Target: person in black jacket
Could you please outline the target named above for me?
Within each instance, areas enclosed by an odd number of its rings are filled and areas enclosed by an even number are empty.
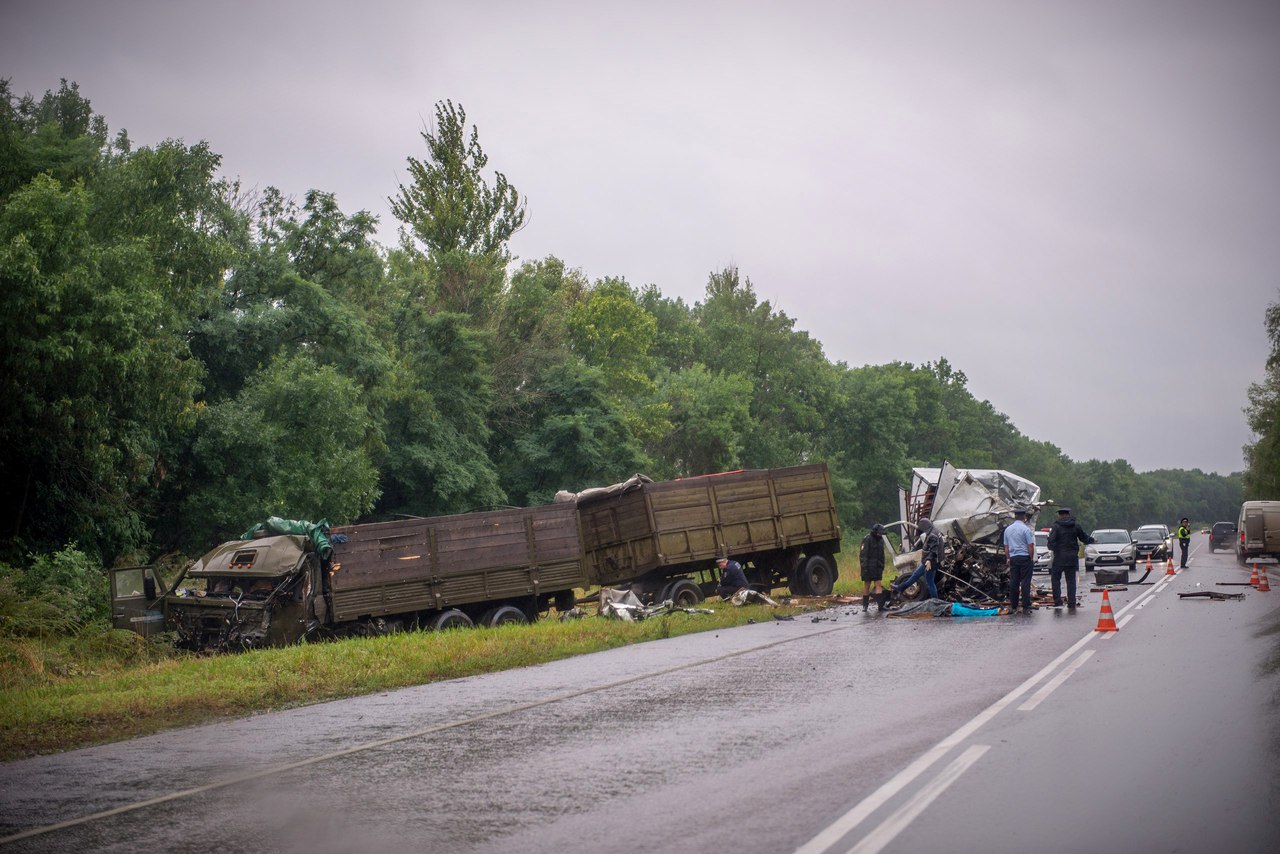
[[[716,590],[717,594],[726,600],[731,597],[741,589],[750,587],[741,564],[736,561],[730,560],[726,555],[717,556],[716,561],[719,571],[719,583]]]
[[[923,576],[930,598],[939,598],[935,580],[937,571],[941,568],[944,545],[942,537],[928,517],[921,517],[916,524],[920,533],[919,538],[923,540],[922,548],[923,552],[921,565],[908,578],[896,580],[889,589],[895,594],[899,594]]]
[[[889,595],[883,588],[882,579],[885,562],[885,553],[884,526],[876,523],[862,541],[859,554],[861,578],[864,584],[864,594],[862,598],[862,611],[867,614],[873,585],[879,611],[884,612]]]
[[[1079,543],[1090,544],[1094,542],[1093,538],[1085,533],[1083,529],[1071,514],[1071,508],[1063,507],[1058,510],[1058,518],[1050,532],[1047,545],[1053,554],[1050,570],[1052,591],[1055,609],[1062,607],[1061,590],[1062,575],[1066,573],[1067,603],[1068,611],[1076,611],[1076,574],[1078,566]]]

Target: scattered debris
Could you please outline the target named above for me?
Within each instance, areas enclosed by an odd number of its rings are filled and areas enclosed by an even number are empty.
[[[1218,591],[1198,591],[1194,592],[1178,593],[1179,599],[1192,598],[1205,598],[1215,601],[1238,600],[1244,600],[1246,594],[1242,593],[1237,593],[1231,594]]]
[[[730,599],[731,603],[739,606],[751,603],[764,604],[777,607],[778,603],[763,593],[749,588],[745,588],[736,592]]]
[[[773,618],[778,621],[790,621],[794,620],[794,616],[790,615],[786,615],[774,613]]]
[[[631,622],[638,621],[675,612],[713,614],[714,610],[703,608],[687,608],[675,606],[673,601],[669,599],[661,603],[647,606],[643,604],[630,588],[620,589],[602,588],[599,595],[599,615],[605,617]]]
[[[1127,591],[1129,586],[1123,585],[1095,585],[1090,588],[1090,592],[1108,592]]]
[[[559,621],[564,622],[566,621],[580,619],[586,616],[587,612],[583,609],[575,606],[559,615]]]

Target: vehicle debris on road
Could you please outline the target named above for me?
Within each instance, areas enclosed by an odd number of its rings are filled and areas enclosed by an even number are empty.
[[[599,595],[599,616],[633,622],[676,612],[710,614],[714,613],[713,609],[676,607],[671,599],[655,605],[644,605],[630,588],[618,589],[602,588]]]
[[[1245,593],[1225,593],[1218,591],[1195,591],[1193,592],[1182,592],[1178,593],[1179,599],[1196,598],[1205,598],[1214,601],[1238,600],[1243,601],[1245,597]]]

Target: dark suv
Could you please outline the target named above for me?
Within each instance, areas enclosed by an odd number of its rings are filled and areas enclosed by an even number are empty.
[[[1215,522],[1209,534],[1209,551],[1213,552],[1217,549],[1233,549],[1235,536],[1237,528],[1233,522]]]

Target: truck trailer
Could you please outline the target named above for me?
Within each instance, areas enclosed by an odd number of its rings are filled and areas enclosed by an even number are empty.
[[[284,645],[310,639],[532,621],[554,606],[562,614],[573,606],[577,593],[595,587],[627,587],[653,601],[692,606],[714,590],[719,580],[713,559],[722,553],[741,562],[753,587],[764,592],[785,585],[799,595],[826,595],[836,579],[840,531],[826,465],[812,465],[778,469],[743,471],[660,482],[639,475],[622,484],[558,496],[557,502],[542,506],[332,527],[275,520],[246,536],[223,543],[187,566],[165,591],[152,567],[134,567],[111,570],[114,625],[146,634],[172,630],[180,647],[201,651],[227,651]]]

